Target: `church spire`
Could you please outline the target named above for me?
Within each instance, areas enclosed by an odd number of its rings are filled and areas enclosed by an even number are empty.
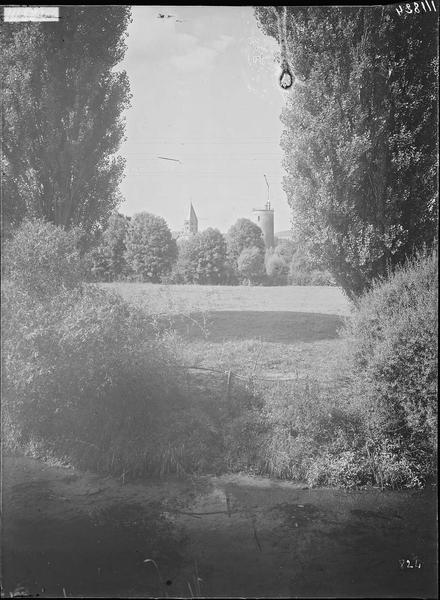
[[[185,220],[184,225],[184,231],[186,234],[190,234],[195,235],[198,231],[198,220],[193,206],[191,201],[190,206],[188,219]]]

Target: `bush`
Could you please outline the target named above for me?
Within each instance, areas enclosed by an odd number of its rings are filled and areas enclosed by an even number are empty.
[[[375,281],[371,290],[359,301],[357,313],[347,323],[343,333],[348,341],[352,358],[353,386],[352,394],[358,409],[363,416],[368,430],[367,449],[376,480],[393,485],[418,485],[433,476],[437,441],[437,289],[438,285],[437,262],[437,253],[431,254],[421,253],[391,274],[388,279]]]
[[[4,336],[4,413],[9,423],[14,425],[14,439],[6,437],[12,446],[22,447],[37,443],[54,450],[58,456],[66,455],[73,464],[89,468],[113,472],[138,469],[159,468],[161,461],[158,451],[169,437],[185,404],[179,389],[176,371],[169,356],[153,338],[146,335],[148,324],[144,316],[127,305],[117,296],[92,287],[61,293],[43,305],[11,286],[4,295],[4,317],[6,321]]]
[[[362,424],[355,412],[348,409],[343,398],[333,399],[315,383],[308,381],[299,381],[272,388],[260,389],[259,395],[263,400],[263,406],[253,410],[243,411],[242,415],[231,423],[226,445],[228,449],[228,461],[232,468],[250,470],[256,473],[294,480],[306,481],[311,485],[333,485],[356,486],[363,485],[368,482],[368,475],[357,462],[351,458],[359,453],[359,439],[361,438]],[[346,468],[350,460],[353,464],[351,470]]]
[[[13,250],[20,251],[19,240],[23,241],[24,253],[8,263],[8,282],[2,289],[3,369],[2,394],[3,401],[2,420],[5,449],[16,450],[37,449],[39,454],[64,458],[76,466],[114,474],[164,473],[170,471],[197,470],[217,444],[215,432],[182,392],[182,374],[166,344],[156,337],[152,321],[145,313],[126,303],[117,295],[106,292],[92,285],[73,284],[71,266],[76,263],[70,258],[73,248],[71,234],[55,226],[37,222],[24,224],[7,249],[9,256]],[[69,259],[59,256],[62,248],[67,248]],[[28,235],[29,244],[24,246],[23,231]],[[38,245],[34,239],[41,236]]]
[[[325,485],[355,487],[375,484],[383,488],[422,487],[436,476],[437,420],[437,254],[420,254],[386,279],[378,281],[360,301],[354,314],[343,329],[351,375],[348,385],[337,393],[323,390],[315,383],[301,381],[271,390],[262,390],[263,407],[252,411],[245,411],[231,423],[227,440],[228,462],[232,467],[283,478],[307,481],[311,485]]]
[[[217,446],[216,436],[202,411],[195,410],[191,400],[182,391],[183,372],[179,370],[166,344],[154,336],[153,326],[143,313],[126,304],[120,297],[90,286],[83,290],[65,291],[44,304],[37,303],[11,285],[4,293],[4,357],[3,416],[5,426],[5,447],[12,449],[39,448],[40,455],[52,454],[59,458],[64,457],[75,466],[118,475],[125,473],[135,476],[151,473],[197,471]]]
[[[80,286],[83,276],[80,253],[78,246],[79,238],[78,230],[67,231],[42,220],[25,220],[16,231],[12,238],[5,245],[3,260],[4,266],[4,276],[9,282],[18,285],[20,289],[31,295],[41,299],[58,293],[65,289],[71,289]]]

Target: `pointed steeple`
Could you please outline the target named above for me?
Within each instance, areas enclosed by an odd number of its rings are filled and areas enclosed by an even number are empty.
[[[191,201],[189,212],[188,219],[185,220],[184,225],[184,232],[187,234],[193,235],[197,233],[198,231],[198,220],[193,206]]]
[[[189,228],[191,233],[196,234],[198,231],[198,220],[193,206],[191,201],[190,205],[189,220]]]

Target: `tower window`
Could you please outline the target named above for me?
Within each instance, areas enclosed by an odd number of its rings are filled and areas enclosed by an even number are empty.
[[[258,216],[258,221],[260,221],[260,216]]]

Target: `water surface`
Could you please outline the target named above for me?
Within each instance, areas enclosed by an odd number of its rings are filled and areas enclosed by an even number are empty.
[[[29,458],[3,457],[3,531],[2,542],[3,592],[6,597],[20,585],[34,596],[149,597],[324,597],[436,597],[436,495],[433,490],[396,492],[305,489],[302,485],[243,475],[207,476],[182,480],[171,479],[138,483],[127,483],[66,468],[49,466]],[[421,569],[401,569],[398,561],[404,558],[414,562],[416,556]]]

